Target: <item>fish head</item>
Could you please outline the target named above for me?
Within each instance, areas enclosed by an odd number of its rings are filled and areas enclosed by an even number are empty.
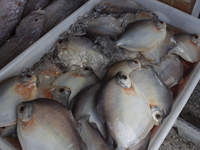
[[[135,70],[139,68],[141,68],[141,64],[139,60],[140,59],[134,58],[136,59],[129,60],[128,63],[129,67],[133,70]]]
[[[163,109],[157,106],[153,106],[151,109],[152,115],[152,117],[154,125],[159,126],[162,122],[164,120],[165,116]]]
[[[64,105],[68,107],[68,100],[70,96],[71,92],[71,89],[69,87],[65,86],[59,86],[54,88],[53,88],[51,92],[52,97],[57,100]]]
[[[161,31],[166,30],[167,24],[165,22],[161,21],[155,21],[153,22],[154,26],[157,30],[163,32]]]
[[[129,75],[121,71],[120,71],[116,74],[115,78],[116,76],[116,82],[120,85],[125,88],[131,88],[132,84],[132,80],[130,79]]]
[[[92,68],[88,66],[84,66],[86,67],[83,67],[78,70],[77,69],[77,73],[81,76],[90,76],[94,74],[94,72]]]
[[[36,84],[37,80],[37,78],[33,71],[29,70],[24,72],[19,76],[19,79],[20,83],[24,85],[28,85],[34,83]]]
[[[33,111],[33,106],[32,102],[23,102],[19,104],[18,107],[17,114],[18,112],[18,120],[24,123],[28,122],[32,117]]]
[[[16,35],[21,36],[19,35],[23,35],[28,32],[31,34],[37,33],[41,33],[43,30],[45,23],[47,19],[47,17],[44,11],[43,10],[40,10],[32,12],[22,20],[19,24],[16,29]]]
[[[192,43],[196,45],[198,47],[200,47],[200,35],[198,34],[192,34],[190,35],[189,36],[189,37]]]

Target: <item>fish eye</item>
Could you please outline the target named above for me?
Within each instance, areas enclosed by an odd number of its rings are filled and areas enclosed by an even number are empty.
[[[62,93],[66,90],[64,88],[60,88],[59,91],[61,93]]]
[[[21,7],[19,6],[22,6],[22,2],[19,2],[18,1],[17,6]]]
[[[153,12],[152,15],[156,16],[155,12],[154,14]]]
[[[156,119],[158,119],[158,121],[161,117],[161,115],[157,114],[156,115]]]
[[[84,70],[87,71],[89,70],[89,67],[85,67]]]
[[[127,78],[127,76],[126,75],[122,75],[122,78],[126,80]]]
[[[59,44],[63,43],[63,41],[64,40],[60,39],[58,41]]]
[[[158,21],[162,24],[165,22],[162,21]]]
[[[136,60],[132,61],[136,64],[138,64],[138,61]]]
[[[34,21],[36,22],[40,19],[37,18],[35,18]]]
[[[20,113],[23,113],[25,109],[25,106],[22,106],[20,109]]]
[[[26,78],[31,78],[33,76],[29,74],[28,75],[27,73]]]
[[[198,35],[194,35],[194,38],[197,39],[199,38]]]

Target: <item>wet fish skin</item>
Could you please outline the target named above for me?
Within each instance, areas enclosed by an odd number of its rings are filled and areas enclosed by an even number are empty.
[[[139,11],[147,11],[146,9],[135,2],[134,1],[120,0],[105,0],[101,2],[100,1],[100,5],[99,3],[95,8],[96,11],[110,14],[111,13],[117,14],[128,13],[135,13]]]
[[[17,115],[16,113],[17,105],[23,101],[27,101],[30,100],[35,99],[37,90],[36,83],[37,79],[35,75],[31,72],[26,72],[19,76],[10,78],[2,82],[1,81],[0,88],[1,89],[0,96],[0,127],[8,126],[16,124]]]
[[[88,37],[82,36],[80,37],[73,37],[70,39],[59,39],[57,42],[57,46],[58,56],[60,59],[62,63],[69,67],[73,65],[77,65],[81,67],[86,66],[91,66],[95,73],[98,72],[99,72],[104,68],[105,68],[108,63],[109,63],[109,59],[101,52],[101,49],[96,46],[93,41],[91,41]]]
[[[107,143],[106,141],[99,131],[97,125],[95,123],[91,122],[89,122],[89,120],[90,116],[85,116],[81,118],[77,121],[78,126],[77,129],[84,142],[86,143],[89,150],[100,150],[104,149],[106,150],[110,150],[110,148]]]
[[[83,67],[77,70],[72,70],[66,73],[59,77],[54,81],[52,85],[59,86],[68,86],[71,90],[71,94],[69,98],[69,107],[71,107],[73,98],[82,90],[90,85],[94,84],[99,82],[99,78],[96,76],[91,67]]]
[[[51,150],[55,149],[60,150],[66,149],[71,150],[85,150],[87,149],[85,144],[82,140],[75,127],[75,122],[73,117],[70,111],[63,105],[55,101],[47,99],[37,99],[32,101],[26,102],[22,102],[18,107],[18,113],[17,132],[20,143],[23,149],[28,149],[33,150],[40,149],[47,150]]]
[[[177,46],[169,51],[169,54],[175,54],[180,56],[187,61],[192,63],[196,62],[200,60],[200,35],[198,34],[189,34],[183,33],[185,34],[179,34],[175,35],[176,41],[177,39]]]
[[[27,2],[27,0],[1,0],[0,3],[0,34],[1,32],[0,39],[0,45],[3,42],[14,32],[15,28],[21,19],[24,8]]]
[[[84,2],[84,0],[53,0],[48,6],[44,8],[44,10],[47,16],[47,21],[45,25],[45,27],[43,33],[44,34],[46,33],[54,27],[68,16],[74,11],[81,6]]]
[[[69,105],[68,107],[69,104],[68,103],[71,92],[71,89],[69,87],[65,86],[55,86],[49,85],[51,86],[46,86],[38,88],[37,93],[37,98],[45,98],[55,100],[66,106],[68,109]]]
[[[117,47],[123,48],[127,50],[134,51],[148,51],[153,48],[160,44],[165,39],[166,35],[166,23],[161,21],[158,21],[144,20],[142,21],[134,22],[128,25],[125,31],[121,36],[115,43]]]
[[[146,99],[148,101],[151,108],[151,114],[154,121],[154,124],[157,126],[161,124],[165,117],[167,117],[171,111],[173,103],[173,98],[172,93],[168,87],[165,84],[159,75],[155,72],[151,66],[145,66],[132,72],[129,75],[132,80],[142,92]]]
[[[21,53],[32,44],[40,38],[46,20],[46,16],[42,10],[38,11],[33,12],[27,16],[22,20],[20,22],[15,31],[15,35],[8,40],[2,45],[1,44],[0,50],[1,54],[0,59],[0,68],[2,68],[8,63]]]
[[[31,13],[33,11],[39,10],[45,8],[43,7],[47,6],[48,3],[52,1],[53,0],[28,0],[27,4],[24,10],[23,15],[24,17]]]
[[[120,72],[117,74],[106,83],[104,85],[101,90],[99,94],[97,106],[97,111],[102,121],[106,123],[107,130],[113,142],[116,146],[116,149],[124,150],[132,147],[139,143],[143,138],[145,138],[152,128],[154,126],[150,114],[150,107],[147,101],[143,97],[141,93],[126,73]]]
[[[107,73],[106,73],[104,81],[107,81],[114,76],[120,71],[122,71],[128,74],[135,70],[139,68],[141,68],[141,64],[139,60],[137,58],[130,60],[126,61],[126,60],[119,62],[116,63],[112,65],[107,68]]]
[[[166,31],[166,36],[163,42],[161,43],[156,47],[148,51],[141,51],[140,53],[149,61],[154,64],[160,64],[161,58],[166,56],[170,50],[176,46],[176,40],[172,33],[171,33],[168,31]]]
[[[72,101],[73,103],[71,109],[74,117],[76,121],[77,121],[84,116],[90,115],[89,121],[92,122],[96,123],[97,126],[99,130],[106,140],[107,136],[106,130],[105,128],[105,124],[102,123],[96,111],[95,105],[96,107],[96,101],[98,94],[99,91],[101,86],[101,83],[97,83],[92,85],[91,85],[86,88],[77,94]]]

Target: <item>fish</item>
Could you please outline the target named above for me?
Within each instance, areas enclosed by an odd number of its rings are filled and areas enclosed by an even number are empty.
[[[148,148],[148,147],[150,140],[150,136],[151,134],[150,133],[136,145],[130,148],[129,150],[147,150]]]
[[[47,6],[48,3],[52,1],[53,0],[28,0],[27,4],[24,10],[23,15],[24,17],[31,13],[33,11],[40,10],[44,8],[46,6]]]
[[[175,37],[177,41],[177,46],[169,51],[169,54],[174,54],[178,55],[184,59],[185,60],[192,63],[196,62],[200,60],[200,35],[198,34],[188,34],[184,33],[182,34],[176,34]]]
[[[173,103],[173,95],[169,88],[166,86],[164,82],[161,78],[153,69],[153,67],[149,66],[144,66],[132,72],[129,75],[132,80],[138,88],[143,94],[145,98],[149,103],[151,110],[151,114],[153,119],[154,125],[159,126],[163,121],[169,114],[171,111]]]
[[[97,126],[100,132],[106,140],[107,136],[106,130],[105,128],[105,124],[102,123],[96,111],[95,105],[96,107],[96,101],[98,94],[99,91],[101,86],[101,83],[97,83],[92,85],[91,85],[86,88],[77,94],[74,98],[72,102],[71,110],[76,121],[77,121],[83,117],[88,115],[90,116],[89,121],[95,123],[96,123]]]
[[[14,31],[16,27],[21,19],[24,8],[27,2],[27,0],[1,0],[0,3],[0,34],[1,32],[0,39],[0,44],[2,44]]]
[[[131,79],[128,74],[120,71],[116,75],[103,85],[99,93],[96,109],[99,116],[102,122],[107,124],[106,125],[107,130],[110,141],[112,141],[115,146],[116,150],[125,150],[130,148],[136,145],[143,139],[147,136],[154,125],[151,116],[151,112],[149,104],[137,87]]]
[[[37,93],[37,97],[36,95],[37,100],[39,98],[45,98],[55,100],[68,107],[68,101],[71,93],[71,89],[69,87],[65,86],[55,86],[49,85],[51,86],[45,86],[38,88]]]
[[[117,47],[123,48],[127,50],[134,51],[148,51],[153,48],[154,48],[163,42],[166,36],[166,28],[167,26],[165,22],[161,21],[141,20],[143,21],[134,22],[129,24],[126,29],[123,33],[115,43]]]
[[[0,50],[1,54],[0,59],[0,69],[2,68],[8,63],[21,53],[32,44],[38,40],[41,36],[42,30],[43,30],[46,19],[46,17],[45,13],[41,10],[37,11],[35,11],[31,13],[20,21],[18,26],[16,27],[15,31],[15,35],[8,40],[2,45],[1,44]]]
[[[16,138],[17,136],[17,129],[16,131],[17,127],[16,125],[12,125],[10,126],[3,127],[3,129],[0,129],[0,133],[1,137],[6,138],[4,137],[11,136],[13,137],[11,138]]]
[[[104,138],[99,131],[97,125],[95,123],[91,122],[89,122],[89,120],[90,116],[85,116],[81,118],[77,121],[77,123],[78,129],[77,129],[84,142],[85,142],[89,150],[111,150],[111,149]]]
[[[37,91],[37,84],[36,86],[37,79],[34,73],[30,71],[27,71],[18,76],[12,77],[0,83],[1,92],[0,93],[0,127],[15,125],[16,124],[17,116],[17,105],[23,101],[26,101],[35,99]]]
[[[23,102],[18,105],[17,112],[18,116],[17,125],[17,132],[19,141],[23,149],[36,150],[36,149],[49,150],[61,150],[65,149],[70,150],[85,150],[88,148],[82,140],[76,129],[76,124],[74,119],[69,109],[68,109],[63,105],[53,100],[45,99],[37,99],[32,101],[27,102]]]
[[[101,49],[96,46],[89,38],[84,36],[79,36],[81,37],[73,37],[69,39],[68,38],[64,39],[59,39],[57,42],[57,48],[58,56],[60,59],[62,63],[69,67],[73,65],[77,65],[81,67],[86,66],[90,66],[96,72],[94,73],[99,72],[106,67],[106,66],[109,62],[109,60],[101,51]]]
[[[140,52],[146,59],[152,63],[156,64],[160,64],[161,59],[167,55],[170,50],[176,46],[176,40],[172,33],[168,31],[166,31],[166,36],[164,40],[164,41],[154,48],[148,51],[142,51]]]
[[[47,62],[48,63],[43,63],[38,65],[34,70],[34,73],[37,75],[38,79],[38,87],[50,85],[52,84],[54,80],[63,74],[61,70],[54,64]]]
[[[47,15],[47,21],[45,25],[45,27],[43,33],[44,34],[51,30],[54,27],[62,21],[68,16],[82,5],[84,4],[84,0],[53,0],[48,6],[43,9],[44,10],[46,15]]]
[[[52,85],[59,86],[68,86],[71,90],[71,94],[69,98],[69,107],[71,107],[73,98],[82,90],[90,85],[94,84],[99,82],[99,78],[96,76],[91,67],[86,67],[88,66],[84,67],[83,67],[77,70],[72,70],[65,73],[59,77],[54,81]]]
[[[106,73],[104,81],[107,81],[114,76],[120,71],[122,71],[128,74],[135,70],[139,68],[141,68],[141,64],[139,60],[137,58],[130,60],[126,60],[118,62],[112,65],[107,68],[107,73]]]
[[[100,16],[96,18],[86,18],[82,20],[83,24],[85,24],[86,28],[86,34],[92,37],[102,36],[103,37],[109,37],[113,39],[117,39],[118,36],[125,31],[126,26],[131,23],[136,21],[150,19],[157,19],[157,17],[154,13],[146,12],[139,12],[135,14],[133,14],[129,13],[122,17],[118,18],[113,17],[112,15]]]
[[[101,2],[95,7],[95,10],[98,12],[111,14],[115,14],[130,13],[135,13],[139,11],[143,11],[141,12],[148,11],[143,7],[139,5],[139,4],[134,1],[124,0],[105,0]]]

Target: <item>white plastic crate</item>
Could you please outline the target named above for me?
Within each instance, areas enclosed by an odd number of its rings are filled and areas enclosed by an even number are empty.
[[[41,38],[20,55],[2,69],[0,71],[0,81],[12,76],[17,75],[21,72],[23,68],[28,67],[32,67],[33,64],[40,60],[43,55],[48,52],[50,48],[54,45],[60,34],[67,30],[71,24],[75,23],[78,17],[83,15],[94,7],[97,3],[102,0],[90,0],[76,11],[73,13],[58,25]],[[154,150],[158,149],[167,135],[174,123],[187,101],[189,97],[194,89],[200,78],[200,63],[196,63],[191,71],[190,75],[184,80],[183,86],[178,89],[178,94],[171,113],[164,121],[162,125],[156,130],[150,142],[149,147],[150,150]],[[178,10],[155,0],[134,0],[146,8],[150,10],[158,15],[160,20],[162,20],[170,24],[187,32],[192,33],[196,33],[200,34],[200,20],[192,16]],[[0,149],[3,150],[15,149],[10,143],[0,137]]]

